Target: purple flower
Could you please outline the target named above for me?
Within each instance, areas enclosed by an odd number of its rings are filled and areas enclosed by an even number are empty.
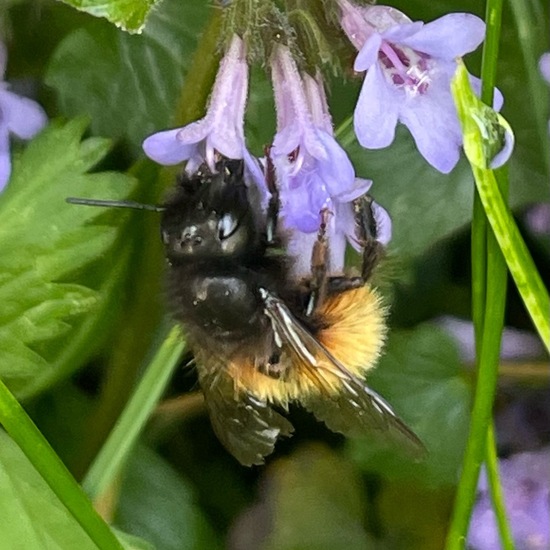
[[[550,51],[542,55],[539,60],[539,69],[543,77],[549,85],[550,83]],[[550,134],[550,120],[548,123],[548,130]]]
[[[36,102],[9,91],[7,83],[2,81],[5,71],[7,59],[7,53],[4,45],[0,41],[0,192],[8,182],[11,171],[10,148],[9,135],[13,134],[21,139],[28,140],[35,136],[47,123],[47,118],[45,112]]]
[[[311,253],[322,218],[322,212],[326,211],[327,233],[330,243],[330,273],[343,272],[346,242],[359,249],[355,231],[356,227],[352,201],[367,192],[373,182],[355,177],[355,171],[347,154],[335,140],[323,84],[319,73],[315,78],[307,74],[301,76],[287,46],[278,45],[275,49],[271,65],[277,116],[277,132],[271,150],[271,155],[276,171],[280,194],[282,226],[289,232],[288,252],[297,259],[294,267],[296,274],[303,275],[310,273]],[[380,241],[386,244],[391,238],[391,222],[389,216],[378,204],[374,206],[380,230]]]
[[[190,173],[195,172],[200,165],[206,162],[211,170],[215,170],[216,158],[217,153],[229,158],[236,159],[244,158],[253,170],[257,168],[246,148],[244,138],[244,114],[248,89],[248,68],[244,43],[236,34],[221,62],[213,88],[207,112],[204,118],[183,127],[156,133],[145,139],[143,146],[146,155],[160,164],[173,165],[187,160],[186,170]]]
[[[550,52],[548,52],[543,54],[539,60],[539,68],[542,75],[545,80],[550,84]]]
[[[456,68],[456,58],[475,50],[484,39],[485,23],[476,16],[462,13],[449,14],[427,24],[412,21],[395,9],[382,6],[360,8],[345,0],[338,0],[341,10],[341,26],[359,52],[354,65],[355,71],[367,71],[354,114],[355,133],[362,146],[374,149],[385,147],[393,143],[397,121],[401,122],[408,127],[420,152],[430,164],[443,173],[449,173],[459,160],[462,134],[450,88],[450,82]],[[473,89],[479,89],[481,81],[471,76]],[[498,109],[503,101],[497,90],[495,103]]]
[[[550,546],[550,447],[536,452],[522,453],[500,461],[500,471],[508,519],[516,545],[523,550],[547,550]],[[500,550],[501,547],[494,513],[491,506],[488,484],[485,473],[483,471],[478,487],[478,498],[473,514],[467,541],[473,550]]]

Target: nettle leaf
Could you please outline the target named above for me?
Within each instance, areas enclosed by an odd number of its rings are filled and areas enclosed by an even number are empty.
[[[0,428],[0,512],[2,516],[2,547],[7,548],[23,548],[27,550],[65,550],[71,548],[82,550],[97,550],[96,546],[35,469],[24,454],[8,435]],[[144,541],[128,536],[123,533],[116,533],[126,550],[148,550],[153,548]]]
[[[59,94],[60,107],[65,114],[71,116],[88,113],[92,120],[91,126],[94,134],[124,139],[138,151],[144,138],[151,133],[169,127],[176,110],[176,105],[197,41],[197,37],[207,18],[208,11],[211,7],[208,2],[183,2],[179,0],[165,0],[151,15],[142,35],[130,36],[100,21],[88,27],[76,30],[63,40],[53,55],[45,78],[46,84],[54,88]]]
[[[471,389],[463,375],[456,345],[446,333],[432,325],[426,324],[409,331],[395,331],[390,335],[386,354],[381,358],[380,363],[368,379],[369,384],[389,401],[399,414],[424,442],[428,452],[426,459],[416,463],[406,453],[381,444],[371,438],[367,440],[350,440],[350,449],[353,457],[368,471],[377,471],[388,477],[396,479],[413,478],[425,485],[439,485],[456,483],[466,441],[470,414]]]
[[[61,0],[65,3],[79,10],[90,14],[97,17],[103,17],[112,23],[126,31],[131,32],[140,32],[144,25],[147,16],[159,0]]]
[[[10,183],[0,199],[0,303],[0,376],[15,393],[28,394],[30,386],[39,385],[58,370],[66,368],[59,359],[67,349],[82,314],[101,311],[104,296],[97,290],[74,282],[77,273],[83,273],[86,266],[109,251],[115,243],[120,227],[94,224],[95,219],[102,213],[101,209],[76,207],[65,202],[67,196],[89,196],[91,190],[100,198],[122,198],[132,190],[135,180],[123,174],[111,173],[85,173],[104,157],[110,146],[108,140],[97,138],[81,139],[87,123],[81,119],[64,124],[53,124],[32,142],[15,162]],[[112,261],[111,276],[120,262]],[[108,276],[105,285],[113,283]]]
[[[159,549],[168,550],[213,550],[222,547],[196,502],[193,488],[163,459],[153,451],[144,446],[137,446],[126,468],[122,482],[119,503],[115,519],[115,523],[126,531],[150,541]]]

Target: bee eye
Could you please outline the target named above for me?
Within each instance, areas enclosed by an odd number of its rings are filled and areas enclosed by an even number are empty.
[[[239,224],[239,220],[231,214],[227,213],[222,216],[218,222],[218,231],[219,239],[222,240],[226,239],[233,235],[238,228]]]

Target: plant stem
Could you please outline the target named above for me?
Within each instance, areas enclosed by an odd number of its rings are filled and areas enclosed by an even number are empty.
[[[490,423],[487,435],[485,461],[487,474],[493,507],[497,522],[503,550],[514,550],[514,543],[510,527],[507,518],[504,498],[501,486],[498,468],[498,460],[496,450],[496,444],[494,428],[494,424]]]
[[[499,484],[494,435],[492,431],[492,408],[498,375],[498,364],[505,309],[507,278],[506,265],[489,225],[477,186],[474,196],[472,231],[472,313],[475,334],[478,374],[469,437],[446,545],[447,550],[457,550],[464,547],[475,497],[480,468],[484,454],[487,460],[488,474],[492,482],[493,503],[505,550],[512,550],[510,532],[507,522]],[[492,106],[495,83],[502,12],[502,0],[489,0],[486,11],[487,35],[483,50],[482,71],[482,101]],[[500,171],[501,190],[507,195],[507,172]]]
[[[89,536],[92,541],[102,550],[124,550],[122,545],[111,530],[94,509],[89,499],[44,437],[21,406],[2,381],[0,379],[0,422],[7,432],[21,449],[34,467],[57,496],[61,502]]]

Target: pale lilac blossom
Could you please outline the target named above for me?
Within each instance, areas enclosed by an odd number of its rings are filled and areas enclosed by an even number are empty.
[[[4,76],[7,62],[7,54],[5,46],[0,41],[0,191],[7,185],[11,172],[10,139],[10,133],[23,140],[28,140],[35,136],[47,123],[47,117],[41,106],[33,100],[20,96],[8,90],[8,84],[2,80]]]
[[[548,84],[550,84],[550,51],[542,55],[539,60],[539,69],[541,74]],[[550,135],[550,120],[548,123],[548,130]]]
[[[353,166],[347,154],[334,138],[332,122],[329,112],[322,80],[319,74],[314,77],[307,74],[301,75],[287,46],[278,45],[275,50],[271,65],[277,116],[277,132],[271,150],[271,155],[276,171],[280,195],[282,224],[290,233],[288,248],[290,254],[296,258],[295,270],[299,275],[310,271],[311,251],[317,237],[323,211],[327,211],[327,234],[330,244],[330,271],[334,273],[343,271],[346,242],[350,242],[357,250],[360,245],[356,240],[352,201],[366,193],[372,184],[370,180],[356,178]],[[388,214],[376,204],[376,211],[383,229],[380,237],[388,242],[391,234],[391,224]]]
[[[461,13],[448,14],[430,23],[413,22],[397,10],[385,6],[359,7],[346,0],[338,0],[341,10],[341,24],[349,39],[359,52],[353,65],[356,71],[367,71],[354,114],[355,131],[359,141],[364,147],[374,149],[387,147],[393,142],[398,121],[408,127],[419,151],[430,164],[443,173],[449,173],[459,160],[462,134],[449,83],[457,66],[456,58],[475,50],[484,39],[485,25],[481,19],[471,14]],[[495,106],[498,110],[502,103],[502,95],[495,89]],[[479,90],[480,80],[471,76],[473,88]]]
[[[525,550],[547,550],[550,546],[550,448],[546,448],[535,452],[521,453],[500,461],[499,466],[507,515],[516,547]],[[486,474],[482,472],[478,488],[477,502],[473,512],[468,538],[469,547],[473,550],[501,550],[499,534],[494,511],[493,512]]]
[[[215,170],[217,153],[232,159],[243,159],[254,170],[255,164],[246,148],[244,137],[244,115],[248,90],[248,67],[245,46],[241,38],[235,35],[220,64],[205,117],[186,126],[156,133],[145,139],[143,146],[146,155],[159,164],[173,165],[187,160],[186,171],[193,174],[205,161],[211,170]]]

